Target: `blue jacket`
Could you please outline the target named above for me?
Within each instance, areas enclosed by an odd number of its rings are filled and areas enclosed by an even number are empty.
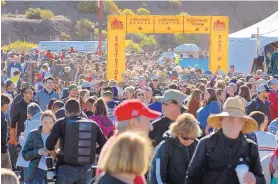
[[[155,102],[151,104],[147,107],[149,107],[151,109],[159,112],[162,113],[162,104],[159,102]]]
[[[7,69],[7,75],[10,79],[11,75],[11,69],[12,67],[17,68],[18,68],[21,73],[21,77],[22,75],[22,67],[20,63],[16,63],[15,66],[13,62],[12,62],[8,64]]]
[[[48,105],[50,100],[53,98],[57,99],[58,100],[60,99],[59,95],[57,95],[59,94],[53,91],[50,93],[49,93],[44,89],[43,89],[36,93],[36,94],[34,98],[39,104],[43,112],[44,111],[47,109],[47,105]]]
[[[40,126],[38,129],[31,131],[27,137],[27,139],[24,146],[22,150],[22,155],[25,161],[30,161],[27,172],[25,178],[26,180],[30,181],[34,180],[38,167],[41,157],[42,156],[38,153],[39,149],[44,148],[43,139],[42,141],[41,132],[42,127]]]
[[[107,107],[108,111],[108,117],[113,123],[114,125],[117,121],[117,119],[114,115],[114,111],[117,106],[119,103],[118,101],[113,101],[115,100],[111,101],[107,103],[106,104],[108,108]]]

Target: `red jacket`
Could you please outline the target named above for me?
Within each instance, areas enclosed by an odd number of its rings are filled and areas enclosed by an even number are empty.
[[[76,51],[72,48],[70,48],[70,53],[74,53]]]
[[[274,91],[270,92],[269,99],[269,100],[271,103],[270,107],[271,115],[271,120],[268,122],[270,122],[275,119],[278,118],[278,92],[272,92]]]
[[[49,57],[49,58],[51,61],[54,57],[51,52],[46,51],[48,52],[44,55],[48,57]]]

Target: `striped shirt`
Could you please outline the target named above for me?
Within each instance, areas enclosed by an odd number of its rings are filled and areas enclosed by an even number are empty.
[[[277,146],[277,142],[275,136],[272,134],[268,132],[258,131],[255,132],[256,135],[258,147],[260,158],[261,159],[267,155],[271,153],[275,150]]]
[[[278,130],[278,118],[277,118],[271,122],[268,127],[268,131],[273,134],[276,135]]]

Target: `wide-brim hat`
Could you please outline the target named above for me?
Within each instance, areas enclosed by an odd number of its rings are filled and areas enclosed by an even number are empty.
[[[242,134],[247,134],[258,130],[258,125],[256,121],[252,118],[246,115],[245,111],[245,107],[243,99],[240,97],[229,97],[225,103],[224,104],[222,113],[209,116],[207,122],[208,120],[208,124],[213,128],[220,129],[221,127],[221,118],[226,117],[235,117],[243,119],[245,122],[245,124],[242,130],[241,129]]]
[[[185,95],[181,92],[177,90],[171,89],[166,91],[165,90],[164,96],[155,96],[156,99],[162,103],[169,100],[173,100],[177,102],[182,108],[186,110],[189,109],[183,104],[184,98],[185,100]]]

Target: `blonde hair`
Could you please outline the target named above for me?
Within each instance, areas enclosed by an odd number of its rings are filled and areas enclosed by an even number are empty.
[[[230,79],[227,75],[224,79],[224,80],[226,84],[229,83]]]
[[[19,181],[16,175],[13,171],[3,168],[1,168],[1,183],[6,184],[19,184]]]
[[[116,138],[114,144],[108,149],[100,166],[105,172],[112,173],[128,173],[138,175],[143,175],[147,172],[152,152],[152,148],[151,143],[149,139],[138,134],[133,132],[124,132],[126,133],[119,134]]]
[[[125,74],[126,74],[129,78],[131,74],[131,70],[126,70]]]
[[[46,63],[42,65],[42,69],[47,70],[45,71],[49,71],[50,70],[48,64]]]
[[[175,122],[171,124],[169,129],[172,136],[175,137],[178,135],[183,134],[189,134],[196,137],[196,138],[201,136],[202,132],[195,117],[191,114],[187,113],[183,113],[185,114],[180,115]]]
[[[224,90],[226,86],[226,84],[224,80],[218,80],[215,85],[216,90],[217,89],[221,89]]]
[[[132,78],[137,76],[137,72],[133,70],[130,72],[130,77]]]
[[[43,112],[41,117],[41,121],[42,123],[43,118],[47,117],[51,117],[54,121],[55,123],[56,121],[56,117],[54,113],[52,112],[54,111],[48,110],[47,110]]]

